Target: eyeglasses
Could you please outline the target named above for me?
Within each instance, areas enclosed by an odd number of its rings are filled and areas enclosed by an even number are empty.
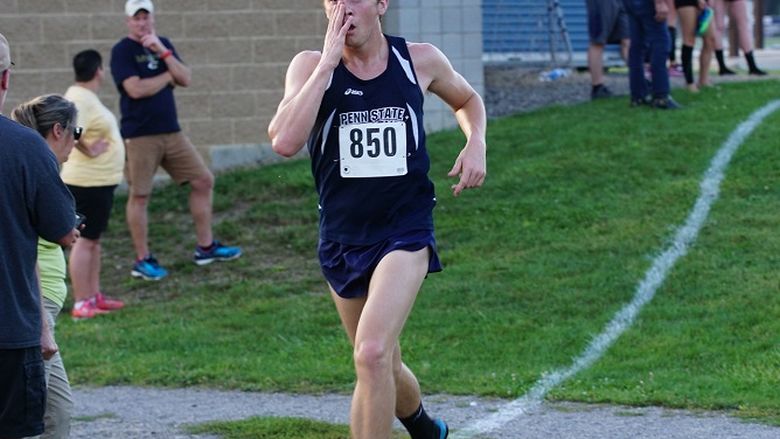
[[[74,141],[75,140],[79,140],[83,132],[83,127],[77,126],[79,127],[74,127],[73,132]]]

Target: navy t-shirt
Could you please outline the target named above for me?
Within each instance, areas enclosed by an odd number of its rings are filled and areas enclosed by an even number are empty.
[[[147,98],[134,99],[129,96],[122,85],[123,81],[134,76],[144,79],[156,76],[168,70],[165,61],[138,42],[126,37],[113,46],[111,57],[111,73],[120,94],[121,126],[121,133],[124,138],[131,138],[150,135],[171,133],[180,131],[173,92],[173,86],[169,85],[165,87],[156,94]],[[171,42],[167,38],[159,37],[164,46],[173,51],[173,56],[180,59]]]
[[[40,345],[41,323],[40,293],[35,272],[38,236],[54,243],[65,236],[75,225],[75,212],[73,198],[59,176],[58,166],[54,155],[40,134],[0,115],[0,225],[0,315],[0,349],[21,349]]]
[[[436,203],[433,184],[427,176],[430,165],[423,126],[423,94],[417,80],[405,40],[397,37],[386,36],[390,53],[385,71],[373,79],[365,80],[356,77],[340,62],[334,71],[329,86],[324,95],[313,130],[307,143],[312,162],[312,170],[319,195],[320,238],[350,245],[366,245],[373,244],[396,234],[416,230],[433,230],[432,211]]]

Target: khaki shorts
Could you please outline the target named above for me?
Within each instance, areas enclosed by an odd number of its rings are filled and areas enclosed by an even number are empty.
[[[147,196],[151,194],[153,186],[153,179],[158,167],[162,167],[176,183],[180,185],[202,177],[210,173],[202,157],[188,138],[180,132],[166,134],[152,135],[125,139],[126,157],[125,175],[132,195]]]

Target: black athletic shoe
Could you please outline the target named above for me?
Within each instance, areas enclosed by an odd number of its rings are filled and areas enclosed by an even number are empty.
[[[721,76],[725,76],[734,75],[737,73],[727,67],[725,67],[719,70],[719,75]]]
[[[605,85],[601,84],[592,88],[591,95],[591,100],[595,100],[599,99],[608,98],[614,96],[612,92]]]
[[[634,107],[649,106],[652,104],[652,100],[649,96],[641,98],[633,99],[632,99],[629,106]]]
[[[650,105],[654,108],[658,109],[669,110],[679,109],[682,108],[670,95],[665,97],[659,97],[653,98]]]
[[[762,70],[758,68],[756,68],[749,70],[749,72],[750,75],[759,76],[766,76],[767,74],[767,72]]]

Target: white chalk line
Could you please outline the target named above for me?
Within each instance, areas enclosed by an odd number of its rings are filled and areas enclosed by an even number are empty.
[[[642,307],[650,301],[664,281],[668,273],[678,259],[686,254],[689,247],[694,242],[706,219],[711,207],[718,197],[725,170],[735,152],[744,141],[763,120],[780,107],[780,100],[775,100],[756,111],[736,128],[714,156],[700,184],[700,194],[684,224],[677,229],[673,240],[667,248],[654,259],[653,263],[637,287],[632,301],[619,310],[601,333],[593,339],[582,353],[574,359],[569,367],[544,374],[525,395],[507,404],[496,412],[451,435],[452,439],[463,439],[497,430],[511,421],[541,404],[547,393],[566,380],[595,363],[618,338],[631,326]]]

